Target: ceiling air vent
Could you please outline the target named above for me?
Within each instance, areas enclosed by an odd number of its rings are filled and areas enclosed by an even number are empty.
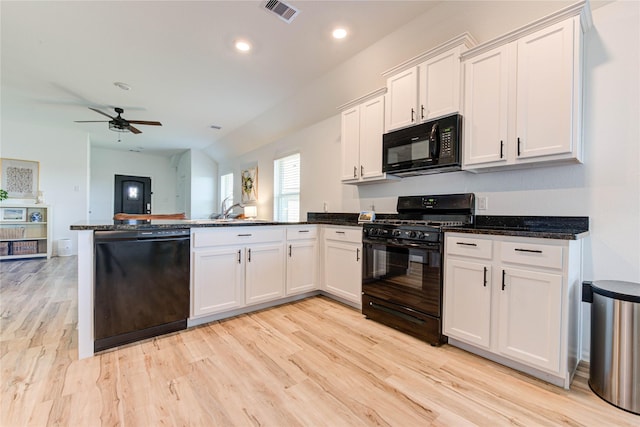
[[[273,13],[279,17],[279,18],[288,23],[291,23],[296,16],[298,15],[299,11],[291,6],[277,0],[269,0],[264,4],[264,8],[268,11]]]

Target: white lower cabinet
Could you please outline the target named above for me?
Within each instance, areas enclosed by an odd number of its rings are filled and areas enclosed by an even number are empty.
[[[356,307],[361,307],[362,293],[362,227],[324,227],[324,282],[323,289],[328,293],[343,299]]]
[[[285,271],[284,242],[284,227],[257,227],[235,227],[195,229],[192,233],[192,292],[191,317],[198,317],[220,313],[254,304],[278,299],[284,296]]]
[[[255,304],[280,298],[284,296],[285,271],[283,240],[279,242],[257,244],[253,244],[245,248],[245,283],[246,295],[245,300],[247,305]]]
[[[194,317],[221,312],[244,306],[244,286],[243,265],[241,261],[242,248],[233,246],[222,246],[193,251],[193,261],[192,277],[193,285],[191,315]]]
[[[560,346],[562,326],[562,275],[504,267],[502,271],[505,279],[501,279],[501,289],[499,293],[498,351],[503,355],[516,359],[533,366],[554,372],[559,372],[561,351]]]
[[[445,320],[445,335],[456,336],[466,341],[485,348],[490,348],[491,288],[487,281],[490,281],[490,265],[462,260],[454,259],[448,261],[446,265],[447,289],[447,297],[445,301],[444,311],[446,315]]]
[[[291,226],[287,228],[287,262],[286,295],[292,295],[312,291],[317,289],[318,277],[317,271],[318,259],[317,227],[313,225],[307,226]]]
[[[574,240],[558,240],[457,233],[446,233],[445,257],[443,330],[450,343],[563,387],[568,388],[578,363],[579,339],[579,292],[581,280],[581,242]]]

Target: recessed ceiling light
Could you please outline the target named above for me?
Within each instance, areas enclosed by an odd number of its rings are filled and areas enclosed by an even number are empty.
[[[114,82],[113,84],[117,87],[123,90],[127,91],[131,89],[131,86],[125,83],[121,82]]]
[[[335,39],[342,39],[346,37],[347,35],[347,30],[343,28],[335,28],[332,34]]]
[[[251,47],[250,43],[244,40],[237,40],[235,44],[236,49],[242,52],[246,52],[250,50],[252,48]]]

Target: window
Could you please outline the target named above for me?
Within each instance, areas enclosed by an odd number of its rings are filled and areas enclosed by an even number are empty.
[[[220,179],[220,205],[228,198],[227,206],[231,206],[233,199],[233,173],[229,173],[221,176]]]
[[[298,222],[300,214],[300,153],[274,160],[274,220],[280,222]]]

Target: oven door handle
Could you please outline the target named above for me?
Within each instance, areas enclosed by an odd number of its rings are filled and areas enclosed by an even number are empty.
[[[398,248],[412,248],[429,250],[436,251],[440,251],[440,243],[435,242],[415,243],[399,243],[398,241],[390,240],[375,240],[363,239],[363,244],[367,245],[379,245]]]

